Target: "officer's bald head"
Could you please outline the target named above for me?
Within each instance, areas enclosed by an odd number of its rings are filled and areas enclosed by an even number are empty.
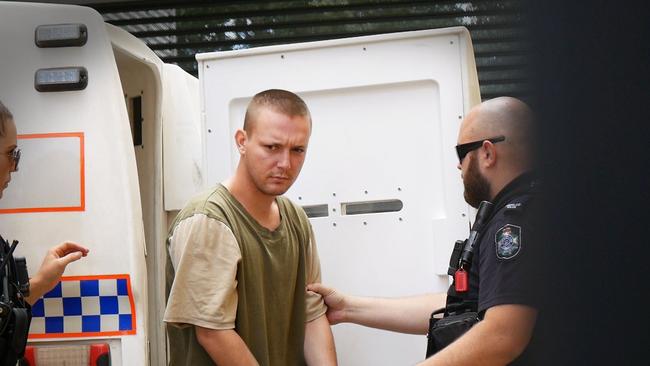
[[[459,136],[459,143],[463,143],[500,136],[505,136],[505,141],[499,143],[501,158],[509,164],[525,169],[530,168],[533,148],[533,114],[529,107],[523,102],[518,99],[510,97],[498,97],[484,102],[473,108],[463,122]]]

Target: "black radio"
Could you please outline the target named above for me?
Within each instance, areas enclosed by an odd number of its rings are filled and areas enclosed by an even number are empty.
[[[1,365],[16,365],[17,360],[23,358],[31,317],[30,308],[25,299],[29,292],[29,278],[25,258],[12,256],[19,241],[14,240],[11,245],[0,235],[0,357]]]

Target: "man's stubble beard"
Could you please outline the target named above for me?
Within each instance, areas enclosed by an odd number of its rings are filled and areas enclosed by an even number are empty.
[[[490,189],[491,187],[489,181],[479,172],[477,159],[472,159],[469,164],[467,171],[465,172],[463,181],[464,185],[464,197],[467,203],[477,209],[481,201],[490,201]]]

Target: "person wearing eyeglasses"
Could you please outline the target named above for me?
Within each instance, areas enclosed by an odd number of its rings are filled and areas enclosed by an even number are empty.
[[[63,242],[49,249],[45,256],[41,265],[36,274],[29,279],[29,295],[25,296],[21,291],[15,291],[4,288],[4,282],[0,284],[0,359],[3,365],[8,364],[15,365],[16,359],[21,358],[27,334],[23,334],[25,340],[6,339],[6,334],[11,327],[3,321],[4,304],[12,303],[14,307],[20,307],[27,310],[23,313],[27,316],[25,320],[27,326],[23,331],[27,331],[31,317],[30,306],[45,294],[56,286],[68,264],[86,256],[89,252],[88,248],[73,242]],[[0,160],[0,200],[11,179],[11,175],[18,171],[21,153],[17,145],[17,131],[13,115],[5,105],[0,100]],[[0,256],[7,265],[13,261],[10,246],[5,243],[4,238],[0,244],[3,252]],[[8,336],[19,337],[15,331]],[[14,316],[7,322],[13,322]],[[16,347],[17,343],[23,347]],[[5,271],[5,266],[0,270]]]
[[[466,274],[466,287],[459,286],[463,279],[452,272],[455,279],[447,293],[431,294],[400,298],[377,298],[346,295],[333,288],[317,283],[308,285],[308,290],[322,295],[328,307],[327,315],[331,324],[346,322],[382,329],[411,334],[427,334],[430,326],[429,320],[434,310],[443,308],[445,316],[462,315],[466,312],[475,312],[473,326],[451,338],[446,346],[439,347],[433,355],[423,361],[420,365],[534,365],[534,348],[531,344],[538,312],[538,302],[534,296],[536,269],[535,237],[531,216],[533,199],[538,185],[532,172],[533,160],[533,116],[528,106],[520,100],[509,97],[500,97],[482,103],[471,110],[461,124],[456,149],[459,161],[458,166],[464,186],[464,199],[477,209],[482,201],[492,202],[491,213],[486,214],[484,227],[478,234],[473,252],[473,261]],[[453,254],[450,266],[459,265],[460,254]],[[453,309],[463,309],[462,313]]]

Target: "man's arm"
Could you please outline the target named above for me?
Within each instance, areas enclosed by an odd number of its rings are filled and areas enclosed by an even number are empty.
[[[321,294],[328,308],[327,317],[331,324],[346,322],[354,323],[370,327],[404,333],[417,334],[427,334],[430,315],[435,310],[445,306],[446,298],[446,293],[430,294],[399,298],[379,298],[351,296],[343,294],[332,288],[317,283],[308,285],[308,290]]]
[[[169,254],[174,270],[174,281],[169,294],[163,320],[170,326],[181,324],[193,325],[197,341],[217,365],[258,365],[254,357],[239,335],[233,329],[235,325],[238,300],[236,271],[238,262],[241,258],[239,247],[231,230],[223,223],[204,214],[196,214],[181,221],[174,230],[169,240]],[[170,342],[179,340],[170,338]]]
[[[448,346],[420,364],[421,366],[448,365],[460,366],[467,365],[506,365],[518,357],[524,351],[530,340],[538,311],[528,306],[507,304],[509,305],[499,305],[488,309],[483,320],[479,322],[466,333]]]
[[[304,347],[304,355],[307,365],[337,365],[337,362],[335,348],[333,337],[329,323],[326,316],[322,316],[306,323]]]
[[[87,255],[90,250],[76,243],[70,242],[64,242],[49,249],[36,275],[30,278],[30,294],[25,300],[32,305],[47,292],[51,290],[57,283],[60,279],[68,264],[77,260]]]
[[[221,330],[215,330],[198,326],[194,326],[198,342],[210,356],[214,363],[220,366],[227,366],[231,365],[240,366],[257,366],[258,364],[253,355],[239,335],[233,329]]]

